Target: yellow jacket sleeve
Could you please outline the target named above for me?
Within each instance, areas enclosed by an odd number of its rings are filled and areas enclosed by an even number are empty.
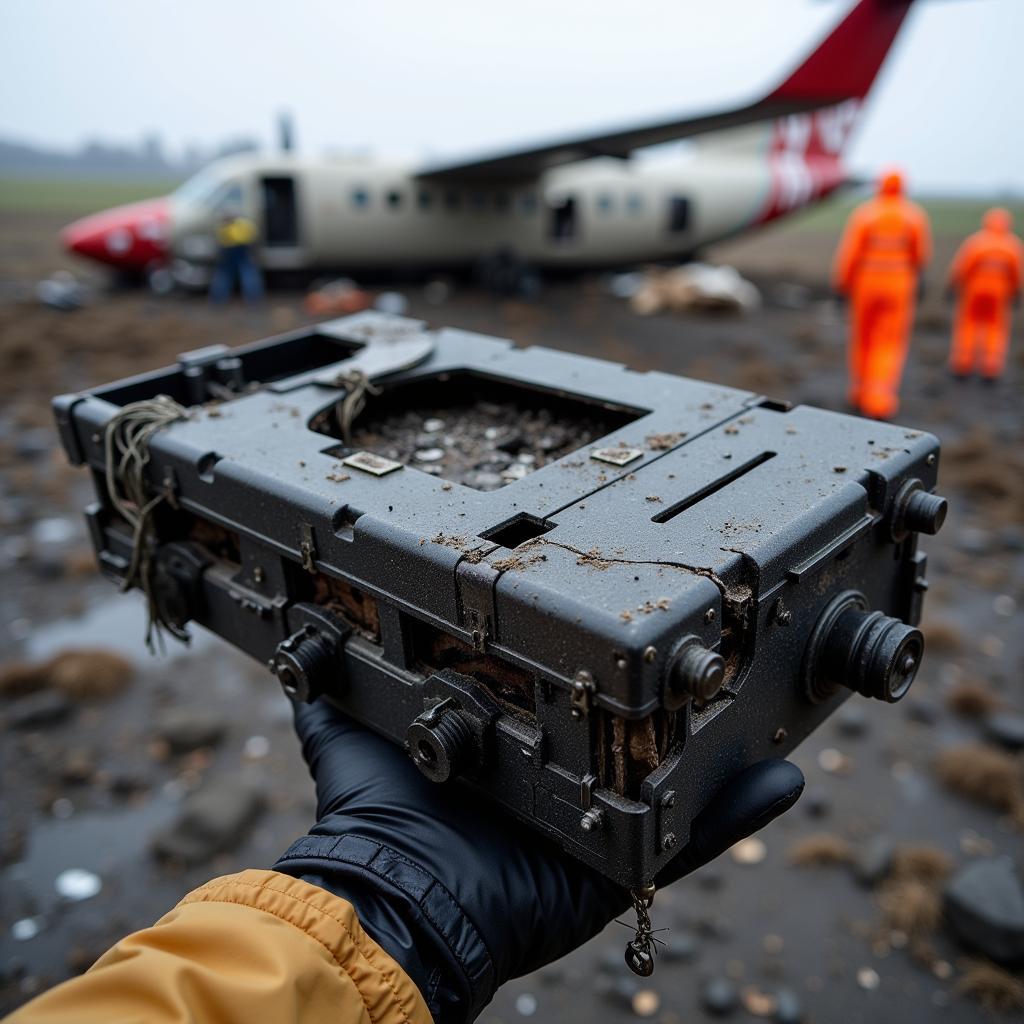
[[[431,1016],[419,991],[395,961],[363,931],[352,904],[308,882],[271,871],[250,870],[213,880],[191,893],[153,926],[126,937],[106,953],[86,973],[40,995],[10,1016],[6,1024],[100,1024],[212,1022],[357,1022],[361,1024],[431,1024]]]

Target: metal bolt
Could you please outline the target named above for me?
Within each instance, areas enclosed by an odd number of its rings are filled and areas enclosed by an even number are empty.
[[[668,809],[674,807],[676,794],[674,790],[668,790],[663,795],[660,802],[662,807]]]
[[[253,570],[253,579],[258,584],[262,584],[266,578],[265,573],[262,567],[256,566]]]
[[[716,610],[713,608],[708,608],[704,615],[704,619],[705,623],[710,624],[715,620],[716,616]]]
[[[584,813],[580,821],[580,826],[582,830],[588,833],[599,829],[603,824],[604,813],[600,809],[592,808]]]
[[[656,648],[652,646],[647,646],[643,652],[643,658],[645,662],[649,664],[655,661],[657,654]]]
[[[670,850],[675,846],[677,841],[674,833],[669,832],[664,835],[662,842],[662,848],[666,851]]]
[[[792,612],[783,606],[780,600],[776,605],[774,618],[779,625],[786,626],[792,621]]]
[[[927,455],[926,464],[930,466],[934,466],[937,460],[934,453]]]

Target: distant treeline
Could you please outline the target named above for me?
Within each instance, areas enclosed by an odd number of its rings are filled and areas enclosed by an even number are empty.
[[[210,149],[191,147],[178,159],[167,157],[157,136],[150,136],[143,139],[137,147],[90,141],[73,151],[41,148],[27,143],[0,139],[0,177],[9,178],[45,177],[68,179],[125,179],[136,181],[151,179],[163,181],[184,179],[214,159],[239,153],[252,152],[259,148],[256,141],[246,138],[233,139]]]

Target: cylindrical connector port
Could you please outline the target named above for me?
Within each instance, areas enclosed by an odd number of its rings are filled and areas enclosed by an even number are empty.
[[[684,641],[669,669],[664,700],[665,707],[670,710],[676,710],[692,697],[703,703],[710,700],[719,692],[725,681],[725,661],[721,655],[709,649],[695,636]]]
[[[322,634],[310,626],[306,626],[279,644],[268,665],[271,671],[278,679],[287,696],[295,700],[308,703],[316,699],[323,691],[334,662],[334,647]]]
[[[932,535],[936,534],[944,523],[948,509],[948,503],[946,499],[938,495],[931,494],[923,490],[916,490],[909,495],[903,508],[903,522],[906,529],[916,532]]]
[[[425,776],[436,782],[444,782],[459,775],[471,763],[474,751],[473,735],[470,726],[455,707],[442,704],[421,714],[410,724],[406,738],[406,747],[414,763]]]
[[[805,680],[809,696],[815,700],[822,700],[833,694],[842,685],[866,696],[892,703],[904,697],[915,677],[923,655],[924,641],[919,630],[879,611],[870,612],[862,595],[850,593],[837,598],[826,610],[812,634],[805,666]]]
[[[893,538],[899,542],[909,533],[913,532],[933,535],[937,533],[944,523],[948,509],[948,503],[945,498],[927,492],[919,480],[913,479],[906,482],[897,494],[893,504],[891,527]]]

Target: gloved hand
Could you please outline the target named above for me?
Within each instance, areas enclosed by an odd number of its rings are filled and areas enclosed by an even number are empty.
[[[437,1024],[462,1024],[475,1018],[503,982],[550,963],[583,943],[631,905],[627,891],[579,863],[499,809],[472,798],[463,787],[438,785],[424,778],[400,747],[366,730],[327,703],[295,704],[295,725],[317,790],[318,820],[310,834],[290,848],[274,868],[318,885],[352,902],[367,933],[398,962],[419,988]],[[691,840],[656,881],[662,886],[700,867],[789,808],[799,796],[805,782],[798,768],[786,761],[768,760],[752,766],[725,786],[692,823]]]

